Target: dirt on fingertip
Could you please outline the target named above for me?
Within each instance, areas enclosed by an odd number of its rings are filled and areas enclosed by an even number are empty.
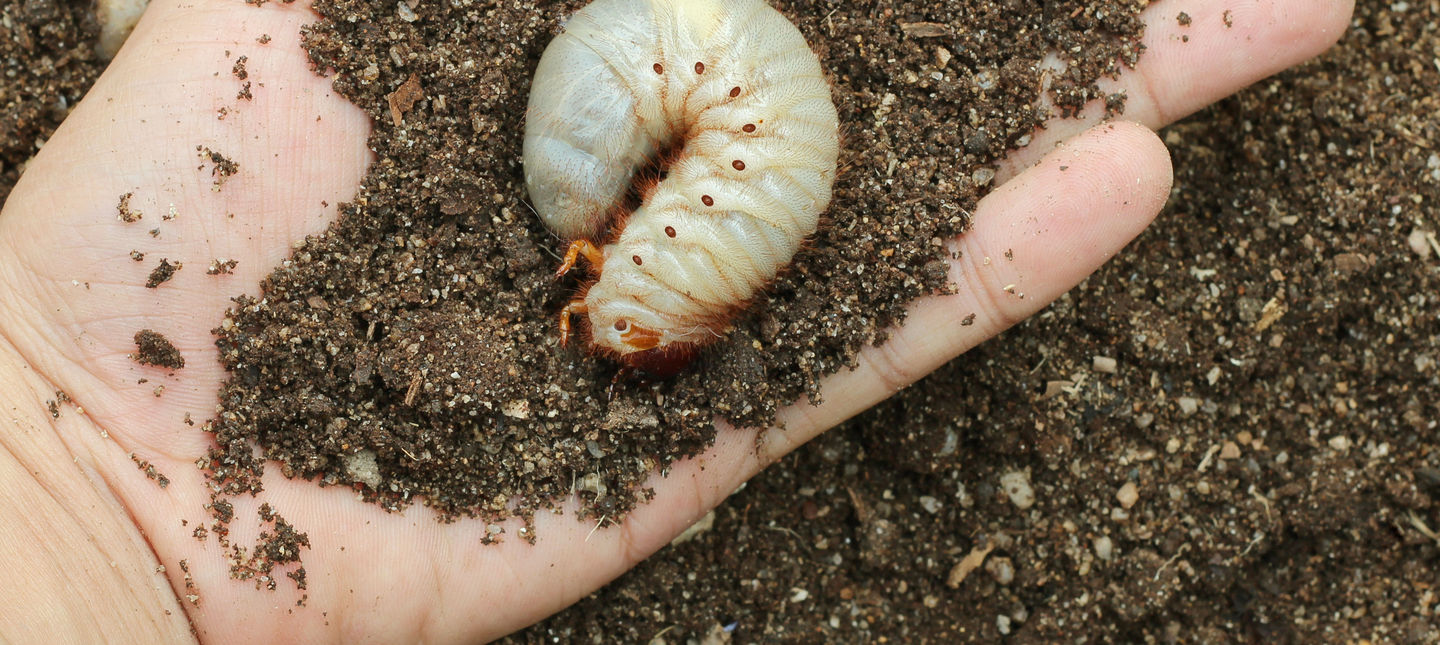
[[[372,116],[375,161],[357,197],[325,234],[309,239],[216,329],[223,361],[232,374],[221,394],[214,476],[227,494],[256,490],[266,460],[277,462],[285,475],[356,488],[367,499],[394,509],[420,500],[445,516],[526,517],[579,493],[582,518],[619,519],[652,493],[640,486],[650,474],[711,444],[717,415],[740,425],[767,425],[780,407],[805,396],[818,401],[821,378],[852,365],[861,346],[884,341],[881,329],[902,322],[906,304],[918,296],[962,287],[948,283],[945,241],[964,231],[977,200],[993,184],[995,163],[1030,136],[1048,113],[1042,100],[1068,113],[1101,96],[1095,80],[1118,73],[1140,55],[1138,5],[1067,2],[1045,7],[984,2],[882,3],[878,7],[790,1],[777,6],[798,25],[830,73],[843,131],[841,169],[826,222],[782,275],[693,366],[670,380],[618,374],[617,364],[558,343],[558,313],[577,287],[552,278],[565,244],[545,229],[526,203],[520,157],[530,78],[545,47],[580,3],[495,2],[457,5],[321,0],[303,41],[317,69],[333,72],[334,87]],[[1061,51],[1071,64],[1064,74],[1042,71],[1038,52]]]

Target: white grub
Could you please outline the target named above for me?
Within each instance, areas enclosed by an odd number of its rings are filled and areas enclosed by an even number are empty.
[[[829,203],[838,155],[838,118],[821,65],[795,26],[762,0],[597,0],[574,15],[541,57],[532,88],[524,146],[525,175],[530,198],[546,225],[573,244],[562,273],[583,254],[598,279],[564,311],[564,333],[571,314],[588,314],[592,347],[625,360],[687,351],[723,335],[731,317],[786,267]],[[619,212],[637,177],[656,176],[656,163],[666,163],[664,180],[641,187],[642,204],[631,214]]]

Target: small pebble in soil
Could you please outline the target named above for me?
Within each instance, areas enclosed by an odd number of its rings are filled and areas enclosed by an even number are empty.
[[[1128,481],[1121,486],[1116,495],[1117,500],[1123,508],[1128,510],[1134,506],[1139,497],[1138,488],[1134,482]]]
[[[1035,502],[1035,495],[1030,483],[1028,473],[1021,471],[1012,471],[1002,475],[1000,480],[1001,486],[1011,503],[1021,510],[1029,509]]]
[[[1112,539],[1108,536],[1101,536],[1094,539],[1093,546],[1097,557],[1101,560],[1107,562],[1112,561],[1114,557],[1114,547]]]

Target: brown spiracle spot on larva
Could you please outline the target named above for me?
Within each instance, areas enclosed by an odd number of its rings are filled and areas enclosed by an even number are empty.
[[[662,373],[677,370],[701,347],[725,335],[734,316],[787,265],[829,204],[839,148],[837,115],[821,65],[793,24],[762,0],[598,0],[576,13],[542,56],[532,87],[524,147],[525,176],[530,198],[545,224],[571,242],[557,276],[567,273],[583,256],[593,279],[561,312],[562,343],[570,337],[572,316],[585,315],[588,347],[634,366]],[[634,186],[638,169],[664,161],[663,178],[639,191]],[[627,196],[638,192],[644,199],[633,212],[624,213]]]

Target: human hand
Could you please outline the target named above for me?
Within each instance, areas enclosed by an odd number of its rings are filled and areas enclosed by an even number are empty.
[[[353,493],[268,474],[259,500],[237,499],[237,517],[251,517],[261,501],[269,502],[310,535],[308,607],[296,608],[289,592],[270,594],[231,580],[213,542],[198,543],[179,519],[198,522],[209,492],[191,464],[208,448],[209,437],[180,423],[186,411],[210,411],[223,378],[209,332],[238,293],[256,293],[260,278],[288,255],[291,243],[325,228],[336,204],[352,197],[367,162],[365,118],[310,71],[296,33],[313,15],[296,7],[156,3],[112,67],[31,166],[0,215],[0,390],[13,394],[0,480],[0,552],[32,586],[11,608],[41,599],[63,627],[149,642],[187,635],[187,614],[202,640],[471,640],[501,634],[556,611],[649,555],[769,462],[1040,308],[1082,279],[1144,228],[1169,195],[1169,155],[1147,128],[1158,127],[1275,71],[1314,55],[1340,35],[1350,3],[1267,0],[1230,8],[1234,28],[1223,28],[1219,6],[1195,10],[1188,44],[1178,40],[1174,1],[1161,1],[1149,9],[1148,50],[1137,69],[1119,80],[1130,96],[1125,122],[1085,129],[1092,121],[1054,121],[1000,176],[1009,180],[981,203],[973,231],[950,245],[962,253],[950,272],[963,293],[916,302],[908,321],[884,346],[865,351],[859,369],[831,378],[823,406],[796,405],[784,412],[785,432],[769,432],[758,453],[753,431],[724,430],[715,448],[654,481],[657,496],[618,527],[594,532],[570,517],[538,517],[539,544],[477,545],[486,527],[477,521],[438,524],[425,508],[392,515],[353,500]],[[184,376],[158,398],[130,358],[135,329],[162,328],[188,359]],[[116,233],[115,198],[141,186],[180,213],[155,240],[139,229]],[[222,122],[214,114],[236,92],[225,50],[263,35],[275,40],[248,61],[268,92]],[[235,274],[217,282],[192,266],[158,291],[141,287],[156,258],[238,259]],[[245,164],[245,174],[217,193],[196,166],[195,145],[221,150]],[[42,409],[55,390],[65,390],[86,412],[49,419]],[[130,452],[143,454],[173,481],[162,491],[130,463]],[[192,607],[179,561],[187,560],[201,603]],[[151,256],[143,265],[123,258],[141,243]],[[236,525],[235,542],[250,545],[255,531]],[[1010,250],[1015,261],[984,263]],[[148,210],[146,230],[162,214]]]

